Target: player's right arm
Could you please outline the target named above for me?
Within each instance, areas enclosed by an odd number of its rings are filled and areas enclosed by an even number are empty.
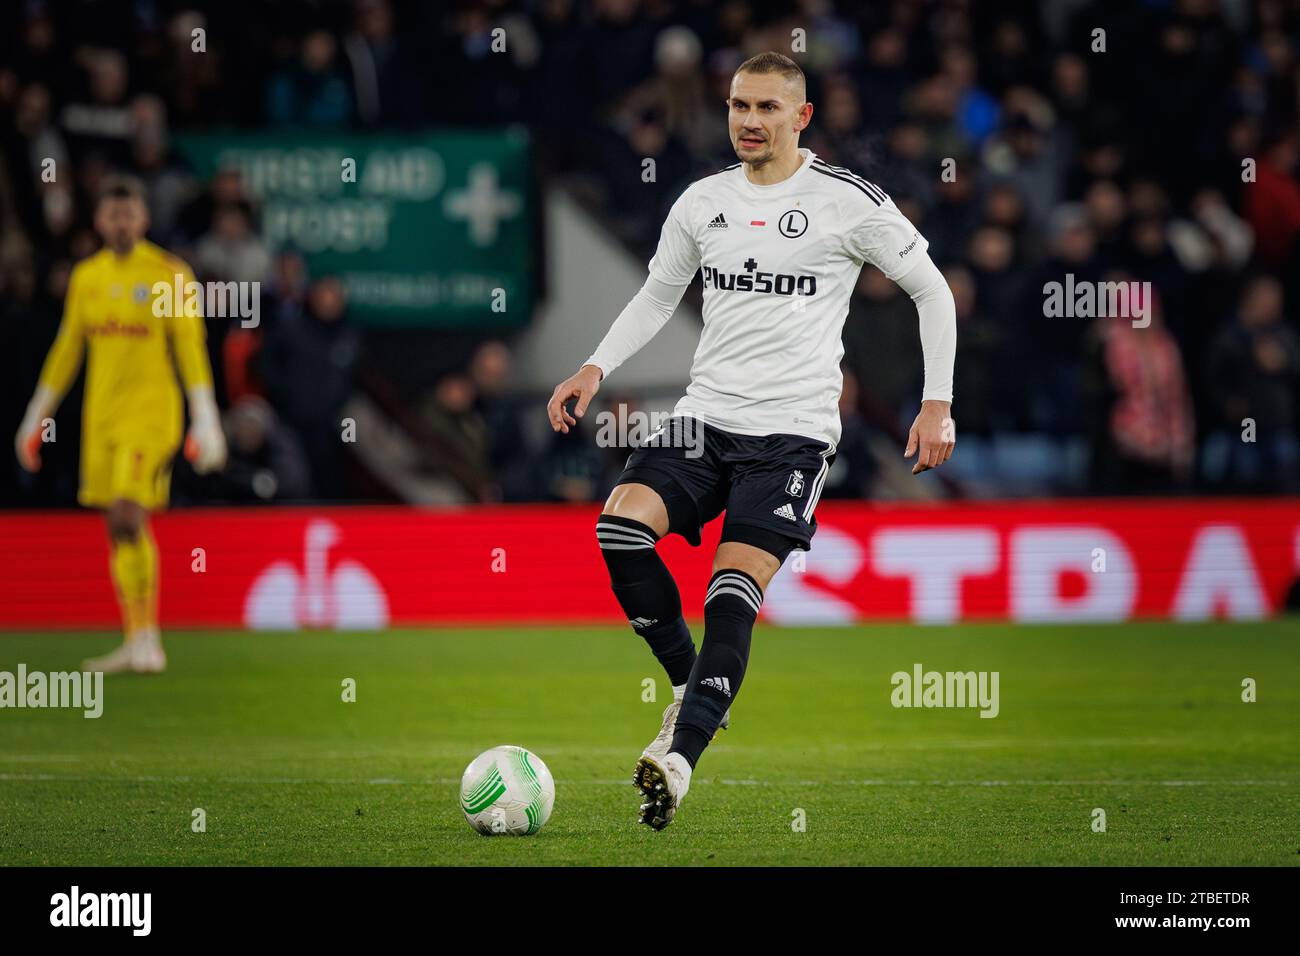
[[[85,328],[82,313],[82,287],[85,275],[79,265],[73,269],[70,276],[63,317],[55,340],[46,358],[35,389],[15,439],[15,449],[20,465],[30,473],[40,469],[40,448],[44,421],[52,416],[80,370],[85,350]]]
[[[595,351],[574,375],[556,387],[548,404],[547,411],[553,430],[568,434],[570,425],[576,425],[576,419],[567,411],[566,402],[577,398],[573,413],[580,418],[599,389],[601,381],[652,339],[671,316],[700,267],[699,247],[687,224],[688,189],[674,204],[663,226],[655,255],[649,263],[649,273],[645,283],[619,315]]]

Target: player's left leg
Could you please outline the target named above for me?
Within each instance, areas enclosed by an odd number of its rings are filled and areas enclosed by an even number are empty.
[[[705,635],[689,678],[669,752],[665,757],[644,756],[638,766],[636,781],[644,797],[640,820],[658,830],[668,825],[687,790],[694,767],[735,700],[747,666],[751,636],[768,585],[792,549],[808,550],[816,527],[815,510],[825,477],[836,455],[833,444],[790,434],[761,437],[730,436],[722,456],[732,471],[724,525],[705,602]]]
[[[118,598],[123,623],[124,643],[110,654],[84,662],[83,667],[90,671],[156,673],[166,669],[166,659],[161,644],[158,620],[159,563],[157,546],[150,525],[150,511],[165,506],[168,497],[171,459],[175,449],[117,445],[112,450],[107,479],[93,486],[102,497],[92,502],[90,494],[83,494],[82,501],[103,508],[110,544],[110,573]]]
[[[747,667],[753,628],[768,584],[793,544],[773,535],[776,553],[736,540],[723,540],[718,548],[705,601],[705,634],[682,700],[669,753],[665,757],[643,756],[637,767],[637,785],[646,799],[641,809],[641,821],[658,830],[669,824],[688,789],[694,766],[724,720],[739,690]]]
[[[162,650],[157,618],[158,580],[158,551],[151,531],[147,510],[138,503],[125,499],[117,499],[104,511],[110,545],[110,572],[118,598],[123,623],[124,643],[108,655],[86,661],[82,667],[89,671],[157,673],[165,669],[166,661]]]

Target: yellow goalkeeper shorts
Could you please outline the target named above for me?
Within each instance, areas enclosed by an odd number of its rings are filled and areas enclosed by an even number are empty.
[[[82,443],[81,478],[78,500],[85,507],[104,508],[119,499],[129,500],[151,511],[165,508],[168,503],[173,459],[177,451],[177,445],[164,445],[154,441],[135,441],[128,439],[119,439],[110,442],[87,440]]]

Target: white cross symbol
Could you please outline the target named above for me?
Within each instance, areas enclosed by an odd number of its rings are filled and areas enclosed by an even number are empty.
[[[479,247],[491,245],[496,239],[500,220],[513,217],[519,213],[522,204],[517,192],[499,190],[496,168],[489,164],[478,164],[469,169],[469,188],[449,192],[445,202],[446,215],[452,219],[462,219],[469,222],[471,242]]]

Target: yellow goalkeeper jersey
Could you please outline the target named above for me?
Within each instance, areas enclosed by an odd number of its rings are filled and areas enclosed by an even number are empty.
[[[183,423],[182,395],[177,383],[177,370],[186,389],[212,384],[212,377],[206,351],[204,327],[198,298],[184,295],[194,277],[186,262],[143,239],[123,258],[106,248],[75,265],[71,274],[61,327],[41,372],[40,383],[61,398],[74,381],[84,356],[87,368],[83,414],[83,444],[128,442],[172,449],[179,444]]]

